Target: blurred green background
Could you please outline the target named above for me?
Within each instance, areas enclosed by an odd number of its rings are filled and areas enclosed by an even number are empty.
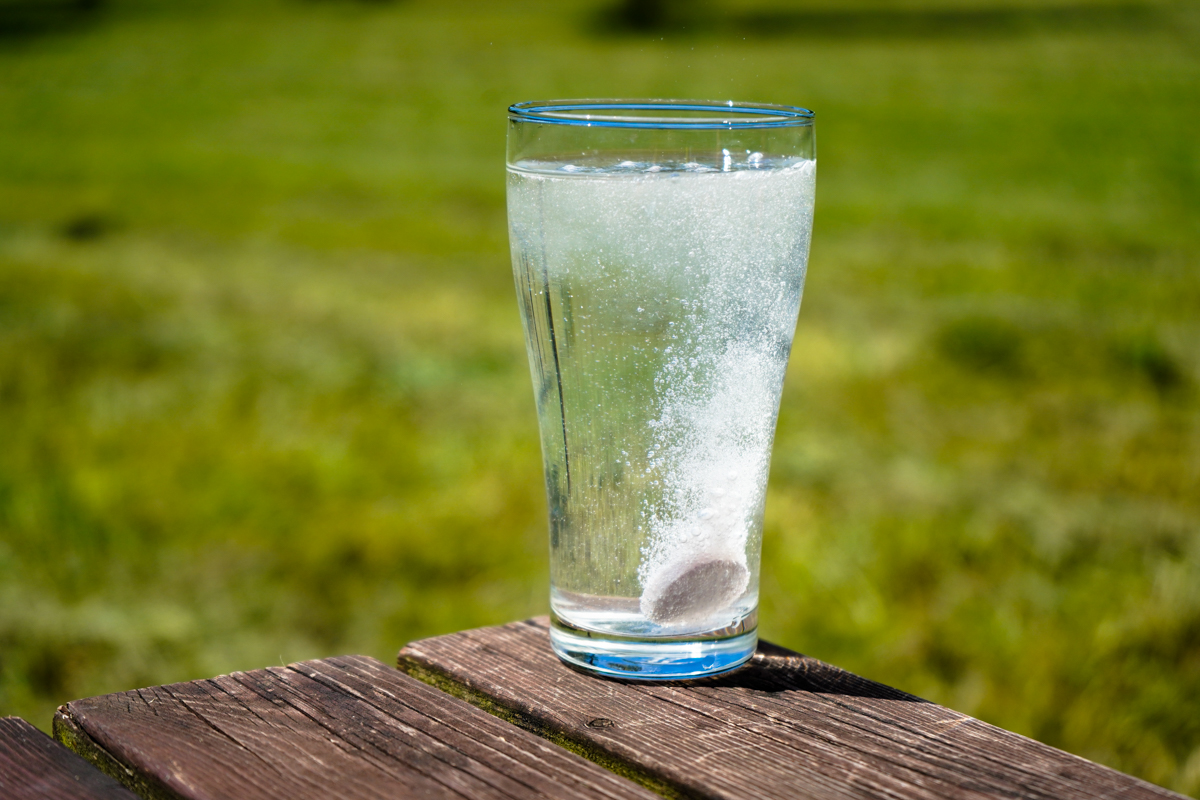
[[[777,434],[764,544],[762,634],[780,643],[1185,793],[1200,794],[1200,11],[1196,2],[937,0],[677,3],[288,0],[0,0],[0,708],[47,728],[55,705],[78,697],[353,651],[389,660],[407,640],[546,612],[545,510],[534,411],[508,259],[503,198],[504,106],[518,100],[570,96],[676,96],[804,104],[817,110],[820,172],[812,263]]]

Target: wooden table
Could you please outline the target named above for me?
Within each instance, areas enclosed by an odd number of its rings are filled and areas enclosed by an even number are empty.
[[[765,642],[749,666],[722,678],[667,684],[622,682],[591,677],[568,669],[550,654],[545,618],[418,641],[400,651],[397,670],[365,656],[343,656],[74,701],[60,708],[54,719],[55,737],[142,798],[228,798],[232,800],[327,798],[652,798],[656,796],[722,798],[1124,798],[1178,798],[1182,796]],[[15,800],[46,797],[129,798],[129,793],[32,729],[22,728],[23,744],[0,724],[0,797]]]

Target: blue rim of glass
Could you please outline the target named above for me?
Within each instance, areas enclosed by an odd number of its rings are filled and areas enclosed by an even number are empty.
[[[558,100],[554,101],[526,101],[509,106],[509,119],[515,121],[586,127],[695,130],[800,127],[812,125],[815,115],[811,110],[800,107],[727,101],[661,100]],[[624,116],[619,112],[657,112],[662,112],[663,116]],[[671,117],[672,113],[710,113],[713,117]]]

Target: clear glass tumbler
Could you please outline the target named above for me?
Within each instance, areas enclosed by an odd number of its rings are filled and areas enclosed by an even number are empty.
[[[586,670],[629,679],[680,679],[719,674],[750,659],[757,645],[757,607],[763,508],[777,412],[806,272],[815,189],[815,145],[812,112],[801,108],[754,104],[664,100],[581,100],[519,103],[509,109],[507,193],[511,249],[536,398],[550,514],[552,644],[560,659]]]

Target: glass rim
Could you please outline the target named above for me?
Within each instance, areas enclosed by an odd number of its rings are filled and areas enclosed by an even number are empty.
[[[815,117],[814,112],[804,107],[730,101],[643,99],[579,99],[573,100],[527,101],[511,105],[508,109],[510,121],[586,127],[695,130],[802,127],[811,126]],[[620,112],[646,112],[661,112],[660,116],[631,116]],[[708,113],[713,116],[682,116],[694,112]]]

